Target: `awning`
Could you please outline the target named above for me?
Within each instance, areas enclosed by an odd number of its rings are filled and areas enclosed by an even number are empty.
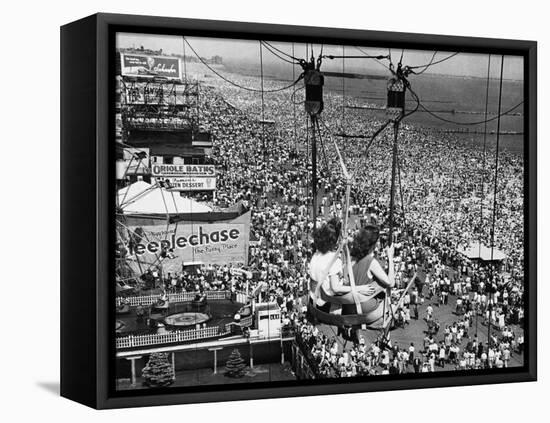
[[[165,215],[206,213],[213,211],[210,207],[189,198],[180,196],[178,192],[169,191],[161,187],[149,184],[143,181],[139,181],[118,191],[118,203],[124,214],[161,214]]]
[[[472,242],[468,248],[459,247],[458,252],[462,254],[466,257],[472,260],[495,261],[501,261],[507,258],[506,254],[502,251],[496,248],[491,249],[491,248],[484,245],[479,242]]]

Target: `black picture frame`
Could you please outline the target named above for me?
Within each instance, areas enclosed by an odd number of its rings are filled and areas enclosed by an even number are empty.
[[[537,379],[537,276],[536,259],[537,237],[536,161],[537,147],[537,43],[526,41],[325,28],[110,14],[96,14],[61,27],[61,396],[98,409],[143,406],[378,391],[533,381]],[[114,131],[114,33],[124,31],[161,34],[179,34],[248,39],[264,38],[276,41],[310,41],[340,44],[371,45],[412,49],[432,49],[478,53],[514,54],[524,57],[525,138],[524,155],[525,207],[525,261],[526,299],[525,332],[525,363],[523,367],[485,371],[458,371],[452,374],[429,374],[371,377],[367,380],[334,381],[278,382],[187,388],[158,389],[154,391],[116,392],[113,387],[114,334],[112,330],[114,294],[108,282],[113,263],[113,218],[108,211],[113,209],[114,191],[112,181],[114,177],[113,143]]]

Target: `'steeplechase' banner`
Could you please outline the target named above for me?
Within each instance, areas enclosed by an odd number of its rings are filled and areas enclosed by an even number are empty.
[[[158,56],[152,56],[143,54],[125,53],[121,53],[121,72],[123,76],[129,76],[149,78],[161,77],[171,79],[181,79],[181,72],[180,59],[176,57]]]
[[[248,265],[248,256],[250,221],[250,211],[230,221],[202,222],[189,222],[166,225],[166,223],[155,225],[133,226],[129,227],[133,234],[132,240],[128,246],[130,257],[141,264],[142,268],[152,264],[162,264],[163,272],[176,272],[181,271],[183,265],[192,263]]]

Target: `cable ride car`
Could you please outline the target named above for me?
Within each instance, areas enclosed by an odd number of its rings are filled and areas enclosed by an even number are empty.
[[[344,329],[363,329],[389,331],[394,318],[394,310],[400,306],[405,295],[416,277],[416,273],[411,279],[400,295],[396,305],[392,304],[389,290],[394,286],[393,261],[393,247],[388,247],[390,270],[387,275],[373,254],[376,245],[378,241],[379,231],[375,225],[368,225],[359,231],[350,248],[348,241],[341,236],[342,232],[333,219],[319,228],[314,235],[314,248],[318,251],[313,255],[310,265],[310,274],[311,278],[309,291],[308,312],[312,323],[322,323]],[[357,260],[352,264],[350,249]]]
[[[383,331],[383,341],[388,342],[388,336],[394,317],[394,309],[399,307],[416,277],[415,273],[399,297],[395,307],[391,302],[391,289],[395,284],[394,276],[392,239],[394,220],[394,201],[397,151],[394,144],[393,156],[388,254],[390,270],[387,275],[373,255],[380,234],[377,226],[369,225],[362,229],[353,242],[353,255],[356,261],[353,265],[348,236],[349,213],[352,176],[348,171],[337,144],[333,141],[346,187],[345,202],[342,223],[334,219],[318,227],[314,224],[313,247],[316,251],[310,262],[310,280],[308,306],[308,318],[314,324],[321,323],[352,331],[358,329]],[[399,74],[388,83],[388,109],[391,121],[395,123],[395,144],[397,140],[398,123],[403,116],[405,83]],[[312,122],[312,142],[318,136],[322,141],[319,120],[322,107],[313,109],[306,102],[306,112],[310,115]],[[319,87],[308,84],[308,78],[304,78],[306,85],[306,99],[309,90],[319,95],[310,97],[322,105],[322,92]],[[312,171],[314,207],[316,194],[316,167],[312,165]],[[319,72],[320,62],[315,70]]]
[[[348,213],[344,212],[342,224],[336,218],[315,229],[313,246],[316,251],[310,263],[310,283],[308,307],[308,314],[312,323],[322,323],[344,329],[359,329],[382,330],[386,338],[394,318],[394,307],[390,299],[390,289],[394,286],[393,249],[390,235],[390,244],[388,248],[389,270],[388,275],[374,257],[373,253],[379,238],[380,232],[377,226],[371,225],[362,228],[351,244],[348,239]],[[346,182],[346,190],[344,211],[349,210],[352,177],[348,172],[336,143],[334,143],[340,166]],[[402,302],[406,293],[416,278],[415,273],[397,301],[397,308]],[[352,249],[356,263],[352,263]],[[390,234],[394,231],[390,228]]]

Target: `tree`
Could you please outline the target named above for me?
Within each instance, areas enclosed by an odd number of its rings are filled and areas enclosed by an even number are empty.
[[[142,376],[144,380],[144,384],[150,387],[160,387],[167,386],[173,383],[175,379],[174,369],[168,359],[168,354],[164,353],[152,353],[147,364],[142,371]]]
[[[225,369],[226,369],[225,375],[229,377],[240,378],[244,376],[244,370],[246,366],[244,361],[239,353],[238,349],[234,349],[230,355],[226,363]]]

